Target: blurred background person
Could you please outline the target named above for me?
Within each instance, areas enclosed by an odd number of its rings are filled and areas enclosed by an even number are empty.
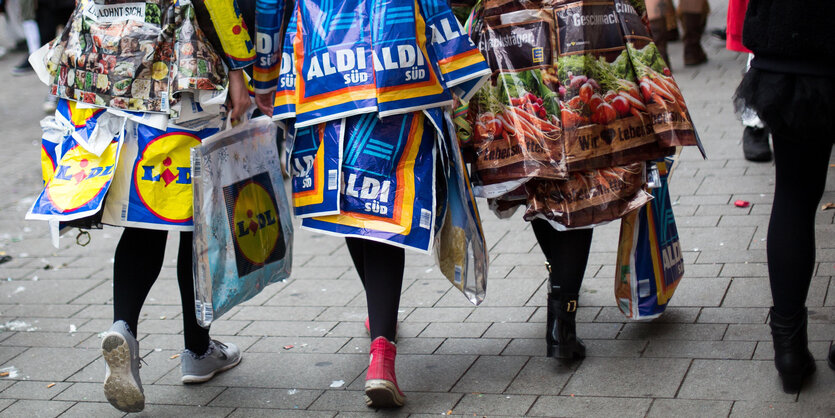
[[[769,134],[768,129],[753,109],[746,107],[737,109],[744,128],[742,140],[744,158],[749,161],[756,162],[767,162],[772,160],[772,152],[769,145]],[[748,3],[748,0],[730,0],[728,4],[727,24],[725,32],[726,36],[726,46],[728,50],[744,53],[748,55],[748,62],[746,66],[746,72],[750,66],[750,61],[753,57],[752,52],[743,45],[743,24]]]
[[[835,2],[828,0],[814,0],[798,3],[776,0],[750,0],[744,20],[743,45],[754,53],[750,69],[745,75],[736,93],[738,105],[753,108],[771,130],[775,162],[775,191],[767,235],[767,260],[773,304],[769,317],[775,355],[774,362],[786,393],[798,393],[805,379],[815,371],[816,365],[808,346],[806,301],[815,266],[815,218],[826,183],[834,137],[835,116],[835,46],[830,39],[833,32],[831,19],[835,12]],[[835,346],[831,346],[828,357],[830,367],[835,368]]]
[[[681,38],[684,45],[683,61],[685,66],[699,65],[707,61],[707,56],[701,45],[701,38],[704,33],[708,16],[710,9],[707,0],[679,0],[677,14],[681,24],[682,34]],[[668,16],[676,11],[671,11],[672,3],[668,0],[647,0],[646,5],[650,28],[655,43],[668,65],[672,68],[667,53],[667,44],[679,32],[671,30],[668,23]]]

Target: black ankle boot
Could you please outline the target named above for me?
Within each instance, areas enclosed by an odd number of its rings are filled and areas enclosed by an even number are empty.
[[[584,358],[586,349],[582,341],[576,336],[576,314],[578,294],[562,294],[559,287],[551,277],[549,277],[550,289],[548,296],[546,341],[547,345],[547,356],[562,359]]]
[[[807,322],[807,311],[805,307],[792,316],[783,316],[776,312],[772,306],[770,313],[770,323],[775,353],[775,365],[782,382],[783,390],[787,393],[799,393],[804,378],[812,374],[815,370],[815,364],[814,359],[808,349]]]
[[[742,140],[743,144],[743,152],[746,160],[756,162],[767,162],[772,160],[772,152],[769,146],[769,131],[765,128],[745,127]]]
[[[835,344],[830,347],[828,359],[828,364],[831,369],[835,370]]]

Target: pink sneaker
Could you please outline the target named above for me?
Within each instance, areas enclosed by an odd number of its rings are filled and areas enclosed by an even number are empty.
[[[382,336],[377,338],[371,343],[370,352],[370,361],[365,384],[366,404],[370,407],[379,408],[402,407],[405,402],[405,396],[398,386],[396,381],[395,368],[396,345]]]

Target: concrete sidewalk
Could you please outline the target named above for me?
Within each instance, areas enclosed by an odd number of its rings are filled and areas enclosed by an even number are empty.
[[[365,297],[342,240],[297,230],[292,280],[267,287],[260,295],[226,315],[211,330],[215,338],[237,344],[245,351],[242,365],[202,386],[181,386],[178,354],[182,347],[180,300],[175,278],[176,234],[171,234],[162,275],[147,301],[140,325],[147,416],[281,416],[320,417],[372,415],[593,416],[835,416],[835,374],[824,361],[835,336],[835,211],[818,212],[818,264],[808,300],[810,348],[818,363],[818,371],[799,395],[783,394],[774,368],[767,316],[771,303],[765,262],[766,228],[773,194],[774,166],[744,161],[740,143],[742,128],[734,116],[730,98],[740,78],[746,57],[725,50],[716,39],[703,39],[711,61],[697,68],[683,68],[680,42],[671,45],[672,65],[711,159],[703,161],[696,150],[687,148],[672,181],[671,192],[686,262],[686,275],[664,316],[654,322],[628,322],[616,308],[612,287],[619,223],[597,228],[580,302],[578,332],[588,345],[588,359],[568,368],[545,356],[546,274],[541,253],[528,224],[519,217],[502,222],[482,207],[492,262],[487,300],[475,308],[443,278],[431,258],[408,254],[400,318],[397,368],[399,381],[408,398],[406,407],[392,412],[366,409],[362,394],[369,342],[364,329]],[[0,197],[0,252],[14,258],[0,266],[0,367],[11,374],[0,378],[0,416],[120,416],[106,401],[101,388],[104,371],[99,334],[110,326],[112,315],[112,256],[121,230],[112,227],[92,233],[92,244],[82,248],[66,237],[58,250],[51,246],[45,223],[24,222],[22,218],[41,186],[39,161],[41,102],[47,92],[34,76],[12,77],[9,70],[21,58],[20,54],[0,59],[0,144]],[[715,2],[709,27],[723,26],[725,2]],[[823,202],[835,201],[834,170]],[[737,198],[752,202],[749,208],[734,207]]]

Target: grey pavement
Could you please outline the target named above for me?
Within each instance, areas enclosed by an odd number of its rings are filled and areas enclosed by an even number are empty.
[[[578,332],[588,344],[588,359],[570,366],[545,357],[545,269],[531,229],[519,216],[503,222],[482,208],[491,257],[487,300],[475,308],[441,276],[432,258],[408,254],[400,317],[397,373],[409,403],[397,412],[366,409],[362,392],[369,343],[364,327],[365,297],[342,240],[297,230],[292,279],[271,286],[215,323],[213,337],[238,344],[245,352],[241,365],[203,385],[181,386],[177,355],[182,347],[181,311],[175,276],[176,234],[171,234],[162,275],[147,300],[139,327],[147,405],[142,415],[243,417],[256,416],[326,417],[382,414],[404,416],[472,415],[485,416],[835,416],[835,374],[824,361],[835,336],[835,211],[818,212],[818,264],[808,299],[810,348],[818,362],[818,370],[799,396],[782,393],[772,362],[773,352],[767,320],[770,299],[765,261],[766,229],[773,193],[774,169],[771,163],[750,163],[741,158],[741,127],[733,115],[731,96],[743,69],[746,57],[725,50],[720,42],[704,37],[711,61],[697,68],[683,68],[680,43],[671,44],[672,64],[710,158],[703,162],[694,149],[686,149],[670,186],[686,264],[686,274],[665,315],[652,322],[630,322],[618,312],[613,293],[617,222],[597,229],[580,301]],[[0,270],[0,375],[0,416],[121,416],[105,400],[101,384],[104,373],[98,335],[109,327],[112,316],[112,256],[121,230],[114,228],[93,232],[90,246],[78,247],[71,236],[62,240],[60,249],[52,248],[45,223],[22,220],[40,186],[39,150],[41,103],[47,91],[33,76],[12,77],[8,71],[21,58],[20,54],[0,59],[0,145],[0,254],[13,256]],[[709,27],[723,26],[725,2],[714,2]],[[835,201],[835,182],[830,181],[823,202]],[[737,199],[752,202],[749,208],[734,207]]]

